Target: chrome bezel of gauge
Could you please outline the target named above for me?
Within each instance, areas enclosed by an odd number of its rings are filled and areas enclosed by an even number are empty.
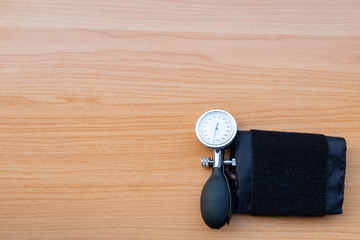
[[[237,132],[237,124],[235,118],[228,112],[224,110],[220,109],[213,109],[206,112],[200,116],[196,124],[195,130],[197,137],[202,144],[207,147],[213,149],[222,149],[228,147],[231,143],[235,137]],[[229,118],[233,126],[233,131],[231,136],[228,141],[225,142],[221,144],[211,144],[204,141],[201,137],[201,135],[199,131],[199,126],[201,121],[204,116],[212,112],[221,112],[227,115]]]

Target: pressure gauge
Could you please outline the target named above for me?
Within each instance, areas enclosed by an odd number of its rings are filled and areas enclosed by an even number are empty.
[[[237,124],[235,118],[229,113],[223,110],[218,109],[214,109],[206,112],[199,118],[197,122],[195,131],[197,136],[201,143],[202,143],[207,147],[214,149],[221,149],[225,148],[230,145],[232,141],[236,135],[237,131]]]

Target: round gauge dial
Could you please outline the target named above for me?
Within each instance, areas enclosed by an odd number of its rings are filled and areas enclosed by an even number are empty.
[[[236,121],[233,116],[229,113],[223,110],[218,109],[214,109],[207,112],[202,115],[197,122],[196,127],[196,134],[199,140],[206,146],[210,148],[217,149],[225,148],[231,143],[235,136],[237,132],[237,125]]]

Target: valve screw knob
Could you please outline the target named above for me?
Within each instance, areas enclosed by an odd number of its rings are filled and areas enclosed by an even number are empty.
[[[234,158],[232,158],[231,162],[232,160],[232,166],[235,167],[236,165],[236,159]]]
[[[224,165],[231,165],[233,167],[237,166],[236,165],[236,160],[237,159],[233,158],[230,160],[225,160],[223,161]]]
[[[213,165],[213,161],[209,158],[211,157],[202,157],[202,158],[201,162],[203,167],[211,167],[209,166]]]

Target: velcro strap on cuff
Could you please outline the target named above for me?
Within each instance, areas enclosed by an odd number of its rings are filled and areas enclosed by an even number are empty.
[[[327,139],[324,135],[267,131],[252,130],[252,144],[253,170],[251,192],[250,214],[255,215],[284,216],[323,216],[326,212],[326,190],[328,167],[328,144]]]

